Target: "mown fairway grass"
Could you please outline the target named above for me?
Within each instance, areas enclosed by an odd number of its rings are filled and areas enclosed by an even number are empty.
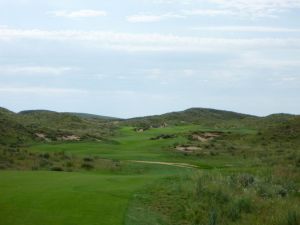
[[[128,202],[136,191],[152,183],[156,180],[171,175],[184,173],[192,170],[173,166],[159,165],[151,165],[140,163],[128,162],[128,160],[138,160],[173,161],[179,157],[167,151],[162,150],[162,147],[170,145],[175,140],[150,141],[149,138],[158,134],[157,131],[152,131],[141,134],[132,131],[132,128],[123,128],[113,142],[69,143],[35,145],[29,148],[30,151],[47,152],[58,152],[63,151],[70,154],[75,154],[80,156],[95,155],[105,158],[113,159],[122,161],[122,169],[117,171],[105,170],[89,172],[73,172],[67,173],[63,172],[33,171],[24,172],[16,171],[5,171],[0,172],[0,225],[7,225],[94,225],[115,225],[122,224],[127,208]]]
[[[122,225],[127,208],[128,202],[136,191],[160,178],[177,173],[183,173],[186,169],[172,167],[151,165],[151,168],[144,168],[149,165],[140,165],[141,169],[148,171],[143,174],[124,174],[120,175],[111,173],[102,173],[98,172],[90,173],[84,173],[46,172],[31,171],[27,172],[13,171],[0,172],[0,224],[3,225],[105,225]]]

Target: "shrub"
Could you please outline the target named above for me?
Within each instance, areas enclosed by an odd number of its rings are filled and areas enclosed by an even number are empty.
[[[197,179],[196,186],[196,195],[198,198],[202,198],[201,197],[204,193],[205,192],[205,188],[203,184],[203,179],[204,178],[200,177]]]
[[[298,157],[295,161],[295,163],[296,167],[300,167],[300,157]]]
[[[69,168],[74,166],[73,162],[69,161],[67,162],[66,163],[66,167],[70,167]]]
[[[215,193],[214,196],[215,200],[219,203],[224,204],[228,202],[229,202],[230,198],[228,194],[223,191],[222,189],[218,189]]]
[[[218,153],[214,151],[210,151],[209,153],[211,156],[215,156],[219,154]]]
[[[45,159],[49,159],[50,158],[50,154],[48,153],[44,153],[43,156]]]
[[[228,215],[227,215],[229,219],[231,219],[233,221],[238,221],[236,220],[240,219],[241,215],[241,212],[239,206],[235,203],[233,203],[229,208]]]
[[[249,174],[242,174],[238,177],[238,181],[241,186],[245,188],[246,188],[251,185],[255,182],[255,180],[253,176]]]
[[[290,225],[299,225],[300,223],[300,219],[298,214],[296,213],[298,212],[293,211],[289,211],[287,217],[287,223],[285,224]]]
[[[4,164],[0,163],[0,170],[2,170],[3,168],[3,170],[8,168],[10,167],[6,164]]]
[[[280,196],[281,197],[286,197],[288,194],[288,190],[283,187],[279,187],[276,192],[276,194]]]
[[[261,184],[256,187],[256,192],[260,197],[267,198],[272,198],[274,194],[274,191],[272,186],[265,184]]]
[[[39,169],[38,166],[35,165],[31,167],[32,168],[30,169],[34,171]]]
[[[64,171],[63,168],[62,168],[58,166],[55,166],[51,168],[51,171],[56,171],[61,172],[59,171]]]
[[[243,212],[247,213],[251,213],[253,208],[251,200],[248,198],[242,198],[237,201],[237,205],[240,211]]]
[[[47,166],[52,164],[52,163],[45,159],[41,159],[39,163],[39,166],[42,167],[47,167]]]
[[[93,169],[94,167],[92,164],[88,163],[82,163],[81,166],[83,168],[89,170]]]
[[[230,205],[228,213],[228,218],[232,220],[232,221],[236,221],[241,218],[241,214],[244,213],[251,213],[253,210],[253,208],[251,200],[248,198],[242,198],[235,201]]]
[[[92,162],[93,160],[93,158],[89,157],[85,157],[84,156],[83,161],[88,162]]]
[[[214,209],[213,209],[210,214],[209,221],[209,223],[207,224],[212,225],[217,225],[217,219],[218,215],[217,217],[217,211]]]

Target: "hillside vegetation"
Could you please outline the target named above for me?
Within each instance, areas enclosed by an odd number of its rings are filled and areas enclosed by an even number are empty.
[[[265,117],[260,117],[218,110],[195,108],[185,111],[147,117],[124,120],[71,113],[60,113],[42,110],[17,113],[4,109],[0,110],[0,205],[0,225],[53,225],[83,224],[106,225],[266,225],[300,225],[300,193],[300,116],[284,114],[276,114]]]
[[[247,118],[254,118],[254,116],[243,114],[227,111],[211,109],[201,108],[192,108],[184,111],[167,113],[162,115],[150,116],[130,119],[125,122],[135,125],[141,125],[141,124],[158,126],[164,123],[175,125],[186,124],[198,124],[213,125],[217,123],[226,121],[235,120],[241,120]]]
[[[23,111],[19,113],[15,113],[2,108],[0,111],[0,143],[5,144],[22,144],[31,143],[35,141],[47,141],[45,142],[64,140],[82,140],[93,139],[95,140],[104,138],[112,134],[114,129],[114,124],[103,118],[91,118],[79,116],[68,113],[61,113],[44,110],[37,110]]]

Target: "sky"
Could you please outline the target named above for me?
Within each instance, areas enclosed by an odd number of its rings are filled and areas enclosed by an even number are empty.
[[[63,112],[82,112],[126,118],[182,110],[192,107],[200,107],[222,109],[263,116],[274,113],[285,113],[300,114],[300,0],[106,0],[0,0],[0,106],[4,107],[16,112],[28,109],[45,109]]]

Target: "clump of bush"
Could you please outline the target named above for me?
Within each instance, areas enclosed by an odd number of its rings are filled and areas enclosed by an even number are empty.
[[[83,161],[87,162],[91,162],[95,160],[91,157],[85,157],[84,156]]]
[[[242,174],[238,176],[238,181],[240,185],[244,188],[246,188],[253,184],[255,181],[254,176],[253,176],[249,174]]]
[[[299,214],[295,211],[289,211],[286,218],[286,225],[299,225],[300,223],[300,218]]]
[[[178,176],[171,178],[170,177],[160,184],[156,184],[151,187],[151,192],[143,193],[143,197],[140,204],[146,204],[145,209],[154,211],[155,215],[161,215],[161,221],[169,221],[165,224],[179,225],[186,224],[216,225],[221,224],[226,225],[237,224],[250,225],[254,224],[275,225],[293,225],[299,225],[299,215],[293,211],[297,206],[294,201],[286,205],[286,200],[282,199],[291,193],[283,186],[284,182],[281,183],[277,181],[275,183],[272,177],[265,179],[247,173],[227,175],[211,172],[207,173],[201,173],[191,176]],[[275,223],[280,222],[280,218],[283,218],[282,223],[277,224]],[[274,208],[278,213],[274,217]],[[138,206],[143,209],[142,205]]]
[[[61,167],[59,166],[55,166],[53,167],[49,170],[54,171],[60,172],[65,170]]]
[[[176,138],[176,135],[170,134],[163,134],[159,135],[155,137],[150,138],[150,140],[154,140],[169,139]]]
[[[81,168],[88,170],[92,170],[94,167],[91,163],[87,163],[85,162],[81,164]]]
[[[242,198],[235,200],[237,201],[232,202],[229,208],[228,214],[227,214],[229,218],[233,221],[236,221],[241,218],[241,214],[244,213],[251,213],[253,210],[253,206],[251,201],[249,197],[242,197]]]

